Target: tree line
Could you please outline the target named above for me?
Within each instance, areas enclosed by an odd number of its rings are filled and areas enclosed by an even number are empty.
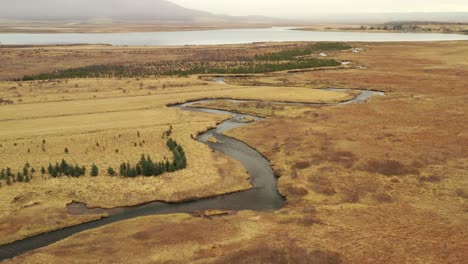
[[[134,165],[130,164],[130,162],[122,163],[120,166],[119,174],[124,177],[151,176],[158,176],[167,172],[173,172],[187,168],[187,160],[184,148],[169,136],[172,134],[172,126],[170,129],[164,132],[163,137],[168,138],[166,144],[173,155],[173,160],[169,161],[166,157],[163,161],[157,162],[152,160],[150,156],[142,154],[138,163]],[[85,175],[87,170],[85,166],[81,166],[77,164],[72,164],[63,159],[55,164],[49,163],[46,169],[43,165],[40,170],[40,172],[43,176],[47,173],[54,178],[59,178],[64,176],[78,178]],[[2,180],[6,185],[10,185],[15,182],[30,182],[36,172],[36,170],[27,163],[24,166],[22,171],[18,171],[15,175],[9,167],[0,170],[0,187],[2,187]],[[88,174],[92,177],[98,176],[100,171],[97,165],[93,164]],[[111,176],[116,176],[117,172],[110,166],[106,172]]]
[[[255,59],[263,61],[276,61],[295,60],[299,58],[297,57],[310,55],[315,52],[334,51],[351,49],[352,47],[344,43],[315,43],[304,48],[300,48],[290,49],[272,53],[263,54],[255,55]]]
[[[58,79],[83,78],[139,78],[171,76],[182,77],[186,77],[196,74],[248,74],[265,73],[279,71],[341,65],[338,61],[331,59],[305,58],[298,58],[296,57],[308,55],[315,51],[338,50],[351,48],[352,47],[341,43],[318,43],[303,49],[295,49],[260,55],[240,61],[211,62],[209,61],[189,62],[185,61],[177,62],[165,62],[134,64],[115,64],[93,65],[82,67],[58,70],[50,72],[24,76],[22,81]]]
[[[173,155],[173,159],[171,163],[166,157],[163,161],[157,162],[152,160],[150,156],[142,154],[140,160],[137,164],[133,165],[128,162],[124,162],[120,165],[119,172],[120,175],[126,177],[131,177],[144,176],[148,177],[153,176],[158,176],[163,174],[167,172],[174,172],[186,168],[187,164],[187,159],[183,147],[170,137],[166,143]],[[113,171],[112,167],[108,169]]]

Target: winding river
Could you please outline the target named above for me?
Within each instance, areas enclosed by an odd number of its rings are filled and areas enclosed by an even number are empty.
[[[113,223],[142,216],[181,213],[191,213],[204,210],[225,210],[238,211],[242,210],[271,211],[278,210],[283,206],[285,199],[278,191],[276,178],[268,160],[257,151],[241,141],[222,135],[223,132],[249,124],[244,121],[248,119],[261,122],[262,118],[249,115],[205,108],[195,108],[192,104],[210,102],[223,99],[213,99],[211,100],[203,100],[171,106],[183,110],[216,114],[231,115],[232,118],[223,122],[215,128],[198,136],[197,140],[209,146],[214,150],[221,152],[239,161],[244,167],[250,176],[253,188],[242,192],[232,193],[209,198],[177,203],[153,202],[137,206],[105,210],[100,208],[98,213],[109,213],[108,217],[94,221],[38,235],[8,244],[0,246],[0,261],[18,256],[26,252],[46,246],[83,231],[96,228]],[[336,104],[296,103],[271,102],[275,104],[292,104],[322,106],[326,106],[364,102],[374,95],[385,95],[381,92],[362,89],[360,94],[352,100]],[[71,204],[69,209],[86,209],[86,205],[78,204]],[[257,102],[250,100],[230,100],[237,103],[242,102]],[[336,91],[346,91],[346,89],[325,89]],[[212,137],[216,138],[216,143],[208,141]]]

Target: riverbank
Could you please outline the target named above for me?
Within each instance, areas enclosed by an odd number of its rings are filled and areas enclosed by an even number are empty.
[[[273,74],[259,76],[225,77],[227,84],[205,84],[203,79],[170,78],[158,80],[78,80],[42,82],[40,87],[26,87],[9,90],[13,83],[3,86],[12,95],[9,99],[15,101],[66,100],[75,97],[72,92],[80,90],[79,97],[90,100],[93,106],[100,101],[92,98],[125,96],[139,98],[137,104],[125,103],[129,110],[152,106],[153,96],[139,102],[156,88],[155,98],[164,97],[187,99],[212,93],[218,96],[232,96],[239,89],[261,97],[266,94],[258,86],[285,87],[294,91],[294,87],[321,88],[329,87],[368,88],[385,91],[387,96],[373,98],[366,103],[319,108],[312,106],[284,107],[265,103],[218,104],[218,108],[227,107],[243,112],[266,116],[265,120],[230,131],[227,135],[245,142],[267,157],[279,178],[278,189],[287,199],[285,206],[276,212],[229,211],[214,215],[202,213],[142,217],[109,225],[81,233],[42,249],[35,250],[6,263],[40,262],[53,263],[73,262],[78,259],[85,262],[123,263],[136,259],[143,263],[163,263],[169,261],[177,263],[237,263],[244,261],[259,263],[301,263],[313,261],[328,263],[397,263],[412,262],[416,258],[425,263],[459,263],[467,259],[465,238],[468,234],[466,211],[468,183],[465,176],[468,168],[466,122],[466,89],[468,65],[465,59],[468,49],[466,42],[439,42],[435,43],[369,43],[353,46],[363,51],[334,53],[332,58],[368,68]],[[225,52],[233,57],[236,52],[223,46],[220,51],[205,50],[199,53],[195,49],[177,50],[198,58]],[[178,124],[178,130],[190,124],[186,120],[209,121],[214,117],[195,112]],[[249,46],[235,48],[246,54],[264,52],[263,47]],[[137,112],[124,120],[122,124],[150,113]],[[79,116],[78,111],[73,120],[80,124]],[[27,70],[37,70],[37,64],[26,62],[34,65]],[[117,87],[129,88],[126,94]],[[139,118],[135,123],[148,123]],[[29,88],[33,88],[30,96],[26,96]],[[92,91],[96,87],[103,89],[98,92]],[[57,147],[57,151],[63,152],[63,147]],[[16,59],[16,64],[26,63]],[[15,97],[18,91],[23,97]],[[272,50],[279,47],[266,47]]]
[[[353,98],[347,94],[302,88],[276,87],[255,87],[218,84],[193,78],[129,79],[88,79],[24,82],[0,82],[0,97],[14,103],[0,106],[1,144],[0,162],[5,167],[10,167],[16,175],[27,161],[36,172],[29,183],[13,183],[8,187],[3,180],[0,192],[1,199],[8,202],[1,205],[0,243],[7,243],[33,235],[100,218],[104,214],[96,213],[76,216],[67,210],[67,205],[75,201],[83,203],[90,207],[108,208],[130,206],[154,201],[177,202],[209,197],[250,189],[251,185],[245,169],[237,162],[193,140],[192,137],[224,120],[228,116],[192,113],[165,107],[169,104],[205,98],[226,98],[272,100],[287,99],[308,102],[335,102]],[[188,169],[152,178],[135,178],[109,177],[107,168],[112,167],[117,172],[121,162],[136,162],[142,154],[149,155],[156,161],[171,156],[161,135],[173,126],[172,137],[183,146],[188,158]],[[100,177],[65,178],[51,178],[40,173],[41,166],[60,163],[63,158],[72,164],[78,163],[88,167],[95,163],[101,171]]]

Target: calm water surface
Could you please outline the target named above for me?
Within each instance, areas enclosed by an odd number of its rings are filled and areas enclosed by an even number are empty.
[[[468,35],[454,34],[422,33],[378,33],[356,32],[328,32],[306,31],[291,30],[290,28],[264,28],[260,29],[234,29],[199,31],[156,32],[114,33],[94,33],[78,34],[74,33],[56,34],[34,34],[12,33],[0,34],[0,44],[18,45],[57,44],[103,44],[141,46],[161,46],[184,45],[207,45],[230,44],[238,44],[258,42],[303,41],[337,41],[368,42],[414,41],[435,41],[468,40]]]

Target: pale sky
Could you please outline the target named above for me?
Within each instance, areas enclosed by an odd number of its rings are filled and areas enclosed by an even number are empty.
[[[386,0],[382,1],[374,0],[169,0],[185,7],[198,9],[212,12],[220,14],[237,15],[258,15],[282,17],[300,16],[304,16],[316,13],[343,13],[382,12],[468,12],[468,0]]]

